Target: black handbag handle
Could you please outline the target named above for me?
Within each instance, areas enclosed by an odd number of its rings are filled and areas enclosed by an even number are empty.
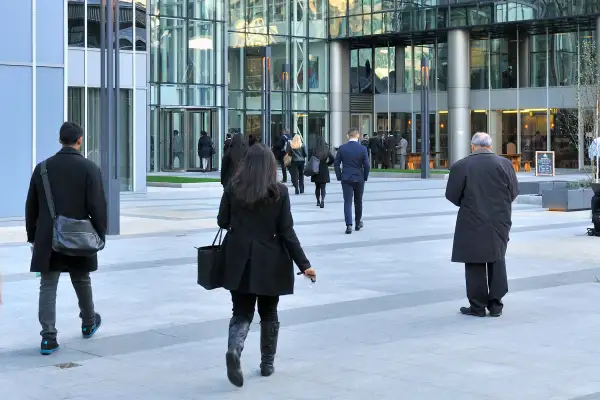
[[[218,244],[219,246],[221,245],[222,237],[222,233],[223,229],[221,228],[220,228],[217,233],[212,243],[212,246],[216,246],[215,245],[217,241],[217,237],[219,240]]]
[[[49,210],[52,220],[56,220],[55,208],[52,194],[48,176],[46,164],[46,159],[41,164],[41,175],[44,189],[46,197]]]

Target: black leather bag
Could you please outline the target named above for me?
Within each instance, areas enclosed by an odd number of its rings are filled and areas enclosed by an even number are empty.
[[[308,177],[311,177],[319,174],[320,160],[316,156],[312,156],[309,160],[305,165],[304,171],[304,175]]]
[[[219,229],[213,241],[212,245],[197,248],[198,277],[197,282],[198,284],[207,290],[213,290],[222,286],[222,262],[221,251],[222,229]]]
[[[46,160],[41,163],[41,174],[49,210],[53,221],[53,230],[52,247],[53,251],[64,255],[71,256],[90,257],[94,255],[105,247],[105,242],[100,238],[91,221],[89,218],[81,220],[69,218],[61,215],[56,215],[55,208],[46,166]]]

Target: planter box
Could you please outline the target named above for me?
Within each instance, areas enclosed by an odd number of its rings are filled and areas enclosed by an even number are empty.
[[[558,189],[565,189],[569,186],[567,181],[529,181],[525,182],[519,182],[519,195],[542,195],[543,192],[547,190]]]
[[[579,189],[573,189],[559,188],[544,191],[542,194],[542,207],[554,211],[574,211],[587,210],[591,209],[591,200],[594,194],[593,190],[589,188]]]

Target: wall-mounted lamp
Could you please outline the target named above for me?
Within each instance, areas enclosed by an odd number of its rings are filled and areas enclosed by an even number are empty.
[[[444,129],[442,128],[444,128],[444,124],[442,122],[440,125],[440,128]]]
[[[410,120],[408,120],[408,125],[411,125],[412,121]]]

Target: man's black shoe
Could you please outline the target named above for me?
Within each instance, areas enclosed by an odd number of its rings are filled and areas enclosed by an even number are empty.
[[[478,312],[474,310],[470,307],[461,307],[460,310],[460,312],[464,315],[480,317],[485,317],[486,315],[485,311],[481,312]]]
[[[362,221],[357,223],[355,229],[356,231],[360,231],[364,226],[363,222]]]
[[[85,339],[88,339],[92,337],[97,331],[100,328],[102,320],[100,314],[96,313],[95,316],[95,321],[94,325],[82,326],[82,334]]]
[[[489,311],[489,315],[492,317],[500,317],[502,314],[502,309],[490,309]]]
[[[347,234],[352,234],[352,226],[350,225],[348,225],[345,232]]]
[[[49,355],[59,349],[59,344],[58,344],[56,339],[44,338],[41,343],[40,352],[43,355]]]

